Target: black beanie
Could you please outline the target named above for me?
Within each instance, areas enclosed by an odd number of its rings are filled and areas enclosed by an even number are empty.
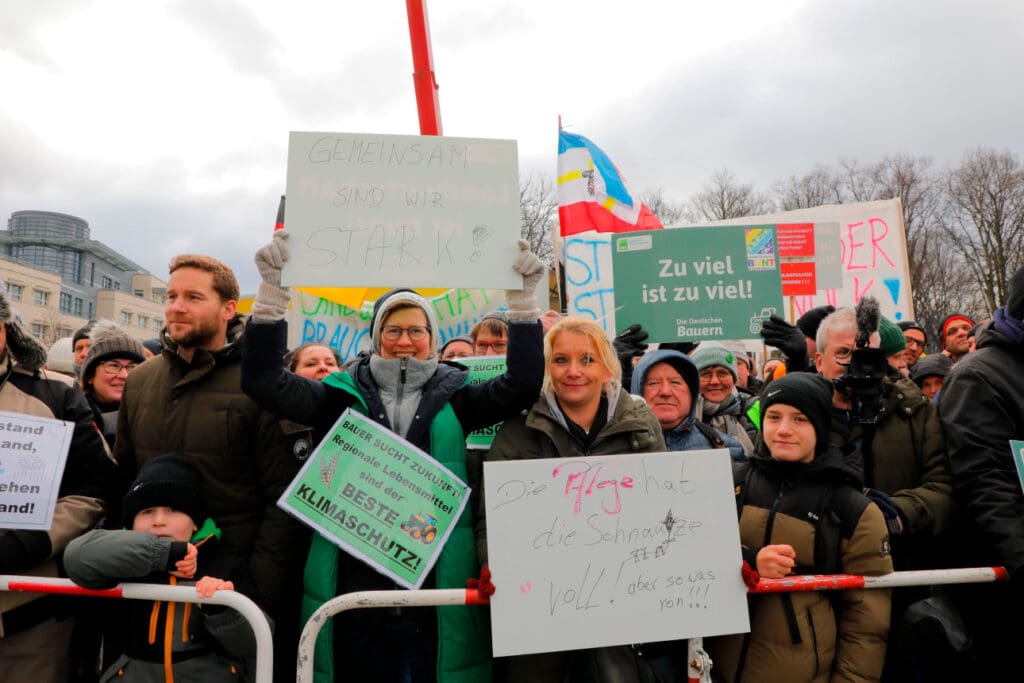
[[[924,337],[926,344],[928,338],[926,329],[914,320],[904,320],[896,323],[897,326],[904,332],[911,329],[920,331]]]
[[[1024,320],[1024,267],[1020,267],[1013,275],[1009,283],[1006,305],[1006,311],[1008,315],[1018,320]]]
[[[124,500],[124,526],[131,530],[135,516],[142,510],[152,507],[166,506],[188,514],[197,526],[201,526],[205,518],[200,498],[201,477],[196,467],[182,455],[169,452],[144,463],[137,476],[129,488]]]
[[[806,338],[815,339],[820,325],[824,318],[836,311],[835,307],[830,305],[826,305],[810,309],[797,319],[796,324]]]
[[[72,351],[78,340],[89,338],[91,332],[97,321],[95,320],[89,320],[86,324],[78,329],[74,334],[72,338]]]
[[[765,389],[760,398],[760,410],[763,430],[764,417],[769,407],[775,404],[784,404],[796,408],[806,415],[814,427],[816,438],[815,455],[821,454],[829,447],[830,439],[831,409],[833,393],[833,386],[818,374],[800,372],[787,374],[780,378],[773,380]]]

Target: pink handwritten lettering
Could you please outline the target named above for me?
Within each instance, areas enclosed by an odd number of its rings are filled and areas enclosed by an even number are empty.
[[[603,466],[599,464],[590,465],[584,462],[574,461],[555,467],[552,474],[553,478],[558,478],[564,469],[567,476],[564,491],[564,496],[573,498],[573,514],[579,514],[584,497],[592,496],[595,489],[599,491],[608,488],[612,488],[613,500],[613,506],[611,510],[602,502],[602,510],[609,516],[618,514],[621,510],[620,488],[625,489],[633,489],[635,484],[633,477],[623,476],[619,479],[612,477],[602,479],[601,474]]]

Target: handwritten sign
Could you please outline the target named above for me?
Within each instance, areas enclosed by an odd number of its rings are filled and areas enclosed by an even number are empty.
[[[870,202],[829,205],[717,222],[714,225],[739,225],[762,221],[781,223],[816,222],[838,222],[840,251],[838,260],[821,252],[823,242],[819,241],[816,227],[815,241],[818,294],[793,297],[795,313],[798,317],[808,310],[821,305],[852,306],[865,296],[874,296],[878,301],[883,315],[894,321],[913,319],[914,312],[901,202],[896,198]],[[842,287],[831,287],[827,277],[842,276]],[[828,265],[830,261],[836,262],[834,268]]]
[[[521,280],[509,267],[517,252],[520,227],[517,149],[515,141],[426,136],[403,136],[343,133],[291,132],[289,142],[286,223],[291,234],[291,255],[282,272],[283,284],[317,286],[521,287]]]
[[[0,528],[48,531],[50,528],[74,428],[74,423],[8,412],[0,412]]]
[[[419,588],[435,562],[469,498],[469,488],[446,468],[421,450],[361,414],[346,410],[280,498],[278,505],[351,554],[407,588]]]
[[[612,250],[616,301],[620,318],[642,325],[651,341],[662,342],[756,338],[763,321],[773,314],[780,314],[783,306],[775,225],[760,226],[699,228],[642,232],[616,236]]]
[[[490,462],[484,464],[489,563],[497,590],[491,599],[493,650],[496,656],[556,651],[734,633],[749,631],[746,591],[740,575],[741,554],[730,461],[722,451],[693,451],[672,453]]]
[[[468,385],[480,384],[505,373],[507,365],[505,356],[479,356],[460,359],[460,363],[468,367],[470,371]],[[467,448],[473,450],[486,450],[490,448],[501,422],[469,433],[466,439]]]

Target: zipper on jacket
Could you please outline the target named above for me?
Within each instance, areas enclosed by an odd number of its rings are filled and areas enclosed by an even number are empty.
[[[808,624],[811,637],[811,642],[814,654],[814,660],[815,664],[814,673],[814,677],[818,676],[820,668],[820,663],[818,647],[818,641],[812,613],[812,609],[808,608],[807,613]]]
[[[402,433],[399,422],[402,398],[404,394],[404,388],[407,378],[408,357],[402,357],[400,360],[400,367],[399,382],[396,395],[396,408],[394,417],[395,421],[393,425],[393,431],[397,434],[402,435]]]

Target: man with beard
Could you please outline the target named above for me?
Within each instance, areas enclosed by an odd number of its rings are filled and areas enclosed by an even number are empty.
[[[275,660],[294,677],[294,655],[297,643],[301,581],[297,582],[308,547],[308,532],[276,506],[276,501],[301,464],[293,454],[302,451],[276,415],[261,409],[241,391],[241,365],[244,317],[236,312],[240,289],[231,269],[212,257],[191,254],[178,256],[171,260],[161,353],[138,366],[127,380],[121,403],[114,453],[127,481],[132,481],[142,464],[164,453],[179,452],[196,466],[202,479],[201,501],[222,530],[221,553],[236,561],[245,579],[235,582],[237,589],[253,598],[275,619]]]

